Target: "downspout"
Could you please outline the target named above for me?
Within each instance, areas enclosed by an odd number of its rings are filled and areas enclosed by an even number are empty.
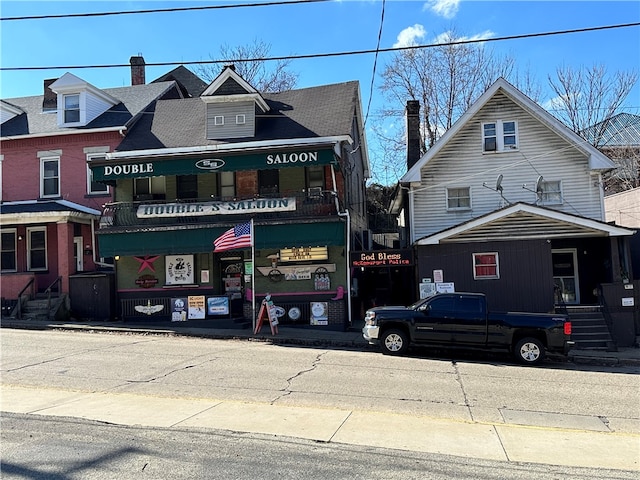
[[[340,211],[339,199],[338,198],[337,189],[334,166],[331,164],[332,184],[332,191],[338,216],[346,218],[346,252],[345,256],[346,276],[347,286],[345,294],[347,298],[347,317],[349,326],[352,326],[351,309],[352,311],[351,298],[351,281],[350,258],[350,240],[351,236],[350,219],[350,214],[348,208],[343,212]]]
[[[102,262],[99,262],[97,258],[96,247],[95,221],[93,218],[91,221],[91,237],[92,243],[93,261],[94,265],[98,265],[102,267],[108,267],[115,268],[115,265]]]

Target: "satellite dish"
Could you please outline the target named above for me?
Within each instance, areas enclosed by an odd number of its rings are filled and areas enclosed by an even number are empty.
[[[501,184],[503,179],[503,175],[501,174],[497,176],[495,190],[498,191],[502,192],[503,189],[502,188]]]
[[[537,177],[537,178],[535,186],[535,191],[536,193],[540,193],[542,190],[542,186],[543,178],[541,175]]]

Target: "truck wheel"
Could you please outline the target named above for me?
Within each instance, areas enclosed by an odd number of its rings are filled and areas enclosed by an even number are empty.
[[[392,355],[402,355],[407,351],[409,344],[407,334],[401,330],[395,329],[391,329],[384,332],[380,340],[381,349],[383,354]]]
[[[545,353],[545,348],[541,341],[532,337],[526,337],[517,342],[514,351],[514,355],[519,362],[529,365],[534,365],[539,363],[544,359]]]

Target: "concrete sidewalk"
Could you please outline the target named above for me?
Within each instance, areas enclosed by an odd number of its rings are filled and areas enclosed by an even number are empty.
[[[245,328],[231,320],[217,320],[197,322],[165,322],[161,324],[120,322],[71,321],[67,322],[25,320],[3,317],[0,326],[6,328],[47,330],[54,329],[85,331],[99,331],[190,336],[220,339],[240,339],[271,342],[278,344],[291,344],[305,346],[323,346],[345,348],[371,348],[361,335],[361,325],[355,324],[347,331],[331,330],[320,327],[296,326],[279,326],[277,335],[272,335],[269,326],[264,326],[255,336],[251,328]],[[620,365],[640,366],[640,348],[621,348],[613,352],[602,350],[571,350],[566,359],[571,363],[616,366]]]
[[[128,394],[85,392],[46,388],[31,388],[19,386],[2,385],[2,412],[80,418],[116,424],[168,428],[192,427],[202,429],[215,429],[298,438],[321,442],[385,448],[507,462],[524,462],[579,467],[640,471],[640,434],[607,431],[585,423],[563,428],[545,426],[543,422],[538,425],[499,424],[461,421],[388,413],[289,406],[210,399],[176,398]]]

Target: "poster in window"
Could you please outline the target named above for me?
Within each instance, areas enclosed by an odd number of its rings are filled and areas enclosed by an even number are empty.
[[[167,255],[165,263],[166,265],[166,285],[189,285],[194,283],[194,255]]]
[[[205,319],[205,296],[188,296],[188,319]]]

